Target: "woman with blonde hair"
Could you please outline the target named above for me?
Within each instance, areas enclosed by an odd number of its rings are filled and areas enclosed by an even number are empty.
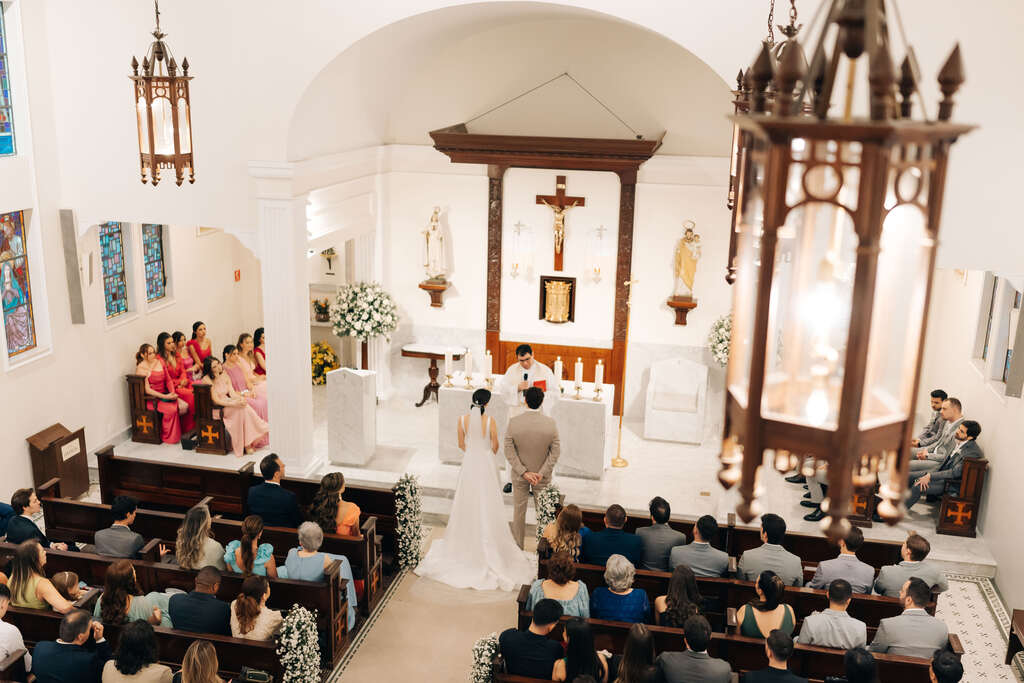
[[[173,683],[226,683],[217,675],[219,664],[215,648],[209,640],[194,640],[186,651],[182,661],[182,669],[173,677]]]
[[[231,541],[225,550],[224,561],[230,570],[247,576],[251,575],[268,576],[272,578],[278,578],[278,572],[273,554],[273,545],[260,542],[264,527],[262,518],[257,515],[250,515],[243,520],[241,540]]]
[[[280,611],[270,609],[265,605],[271,593],[269,581],[263,576],[251,575],[243,581],[240,594],[231,604],[230,624],[233,637],[238,638],[258,640],[268,640],[274,637],[283,620]]]
[[[333,533],[349,536],[360,536],[359,522],[361,513],[359,506],[342,498],[345,488],[344,476],[339,472],[332,472],[323,476],[319,489],[314,496],[310,511],[310,515],[321,527],[325,533]]]
[[[582,542],[582,536],[589,533],[589,529],[582,524],[582,513],[579,507],[573,503],[563,507],[559,512],[555,520],[547,525],[541,535],[546,539],[554,552],[567,552],[575,563],[579,560],[579,555]]]
[[[177,533],[175,552],[178,565],[186,569],[198,570],[206,566],[211,565],[222,571],[227,569],[224,559],[225,548],[211,536],[211,518],[209,509],[205,504],[195,506],[187,512],[183,523]]]

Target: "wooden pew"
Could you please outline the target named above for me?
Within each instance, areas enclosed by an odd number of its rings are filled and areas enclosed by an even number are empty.
[[[214,404],[211,394],[211,386],[207,384],[195,383],[193,387],[195,402],[196,432],[197,441],[196,452],[206,454],[225,455],[231,452],[232,447],[230,435],[226,429],[222,419],[220,409]]]
[[[981,500],[988,464],[987,458],[964,458],[961,480],[947,480],[941,500],[937,523],[937,534],[975,537]]]
[[[24,658],[27,653],[26,649],[18,649],[11,653],[0,661],[0,681],[15,681],[22,682],[27,680],[27,675]]]
[[[1024,651],[1024,610],[1014,609],[1012,612],[1005,664],[1011,665],[1015,656],[1022,651]]]
[[[59,478],[45,483],[38,491],[48,536],[55,540],[92,544],[96,530],[108,527],[113,521],[109,505],[83,502],[59,497]],[[341,536],[336,534],[325,534],[320,551],[345,556],[353,567],[365,578],[363,591],[358,600],[358,607],[363,614],[368,616],[379,602],[383,594],[383,564],[376,529],[376,519],[372,517],[361,524],[362,537]],[[132,528],[148,540],[160,539],[173,549],[178,529],[183,523],[185,514],[138,509]],[[262,540],[273,546],[279,566],[283,566],[285,557],[289,549],[298,545],[297,533],[293,528],[265,527]],[[212,536],[224,546],[242,537],[241,521],[213,518],[211,525]]]
[[[132,441],[144,443],[161,444],[161,431],[162,417],[158,411],[148,409],[145,388],[145,378],[139,375],[132,374],[124,376],[127,382],[129,401],[130,414],[132,422]]]
[[[346,581],[339,576],[339,564],[336,560],[325,572],[325,580],[321,582],[298,581],[286,579],[270,579],[271,595],[268,604],[272,609],[287,610],[297,603],[317,612],[318,629],[327,633],[327,661],[337,664],[348,645]],[[47,572],[51,575],[63,571],[75,572],[82,581],[92,586],[103,586],[107,569],[119,559],[88,553],[69,551],[47,550]],[[176,588],[187,592],[194,589],[196,571],[182,569],[176,565],[133,559],[138,587],[144,592],[162,591],[168,588]],[[229,602],[239,596],[244,576],[223,571],[217,597]],[[0,560],[9,561],[18,546],[0,542]],[[153,540],[147,546],[147,553],[155,550],[158,540]]]

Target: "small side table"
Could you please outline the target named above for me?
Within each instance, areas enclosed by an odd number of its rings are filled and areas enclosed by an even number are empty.
[[[451,353],[453,361],[461,360],[466,351],[466,347],[448,347],[443,345],[425,344],[414,343],[403,346],[401,353],[402,357],[413,358],[423,358],[431,360],[428,370],[429,378],[429,383],[424,387],[422,400],[414,405],[419,408],[426,403],[432,394],[437,401],[440,385],[437,380],[439,375],[439,368],[437,362],[445,358],[446,353]]]

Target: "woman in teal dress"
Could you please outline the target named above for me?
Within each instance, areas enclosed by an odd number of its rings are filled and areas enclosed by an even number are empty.
[[[756,638],[766,638],[772,630],[779,629],[791,636],[795,626],[795,615],[792,607],[781,602],[784,596],[785,585],[782,579],[769,569],[760,574],[755,585],[758,599],[740,607],[737,616],[741,635]]]
[[[335,560],[340,561],[339,576],[347,581],[346,592],[348,604],[348,629],[354,629],[356,620],[357,591],[350,563],[346,556],[319,552],[323,539],[323,531],[317,522],[304,522],[297,528],[300,547],[290,549],[287,556],[284,569],[288,578],[295,580],[323,582],[325,569]]]
[[[532,610],[535,604],[545,598],[553,599],[562,605],[564,615],[586,618],[590,618],[590,602],[587,586],[581,581],[575,580],[575,565],[569,551],[555,552],[547,562],[547,579],[536,579],[532,584],[526,606],[526,610]]]
[[[279,572],[274,558],[272,545],[259,543],[264,527],[262,518],[257,515],[250,515],[243,520],[242,527],[242,537],[240,541],[231,541],[225,549],[224,560],[229,570],[248,576],[252,574],[274,578],[287,578],[287,573],[283,570]]]
[[[153,625],[174,628],[168,613],[169,594],[153,592],[143,596],[137,585],[134,568],[130,560],[119,560],[108,567],[105,577],[104,591],[96,603],[94,610],[94,616],[106,624],[123,624],[135,621],[147,621]]]

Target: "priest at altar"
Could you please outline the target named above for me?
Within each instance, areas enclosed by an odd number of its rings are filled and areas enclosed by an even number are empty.
[[[508,417],[513,417],[526,410],[524,393],[529,387],[537,386],[545,392],[545,398],[540,410],[549,417],[553,415],[554,408],[559,397],[559,384],[550,368],[533,358],[532,348],[526,344],[520,344],[516,349],[517,362],[512,364],[506,371],[500,383],[500,391],[505,403],[509,406]]]

